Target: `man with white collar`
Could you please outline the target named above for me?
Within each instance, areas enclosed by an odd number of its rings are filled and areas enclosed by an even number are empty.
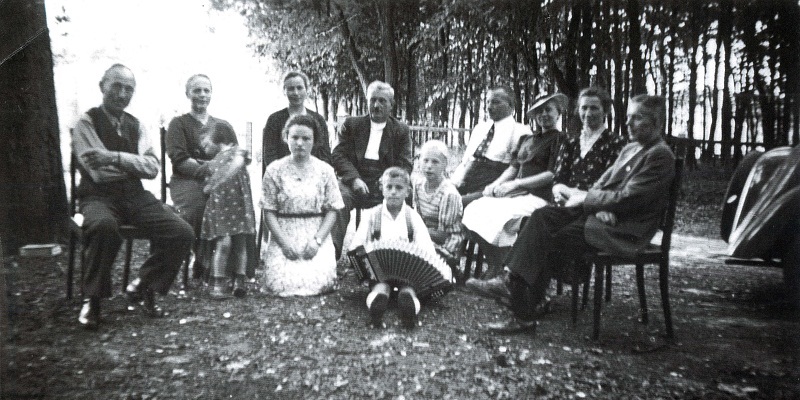
[[[489,91],[487,102],[487,111],[491,120],[477,124],[473,129],[461,163],[456,168],[451,177],[451,181],[456,185],[462,196],[462,201],[465,206],[474,200],[481,197],[484,187],[493,182],[508,168],[512,159],[512,155],[521,137],[532,134],[529,127],[515,121],[512,114],[515,106],[515,101],[511,88],[506,86],[496,86]]]
[[[393,166],[399,167],[410,173],[413,165],[411,150],[410,130],[406,124],[390,116],[394,103],[394,90],[389,84],[376,80],[368,86],[367,97],[369,104],[369,115],[348,118],[343,123],[339,133],[339,140],[331,155],[333,166],[340,180],[339,186],[345,206],[340,212],[331,234],[336,250],[337,259],[341,256],[343,242],[350,219],[350,212],[355,206],[364,209],[373,207],[381,203],[383,199],[378,180],[386,169]]]

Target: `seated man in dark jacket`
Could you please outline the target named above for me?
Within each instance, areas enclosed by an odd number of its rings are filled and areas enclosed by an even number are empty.
[[[394,102],[394,89],[389,85],[380,81],[373,81],[367,89],[367,98],[369,102],[369,115],[347,118],[340,129],[339,141],[332,153],[332,164],[340,179],[339,186],[345,206],[339,213],[339,217],[331,232],[336,251],[337,260],[341,255],[343,242],[350,219],[350,212],[354,207],[369,208],[381,203],[383,199],[378,180],[386,169],[393,166],[400,167],[410,173],[412,169],[411,140],[408,126],[390,116]]]

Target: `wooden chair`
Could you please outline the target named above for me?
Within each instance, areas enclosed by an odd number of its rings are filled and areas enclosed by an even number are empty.
[[[606,282],[605,291],[606,302],[610,301],[611,295],[611,283],[612,265],[635,264],[636,280],[640,302],[641,322],[647,325],[648,317],[644,281],[644,265],[649,264],[659,265],[659,283],[667,337],[672,339],[674,335],[669,298],[669,253],[678,197],[680,192],[684,167],[684,158],[675,158],[675,177],[669,188],[668,202],[661,219],[660,228],[663,234],[660,245],[649,244],[632,258],[626,258],[603,252],[591,253],[586,255],[586,261],[594,266],[595,289],[594,298],[593,339],[599,339],[599,334],[604,278]],[[573,314],[578,303],[573,298]]]
[[[480,277],[482,274],[482,270],[484,262],[484,256],[482,250],[476,241],[468,237],[464,244],[464,253],[466,257],[465,262],[463,278],[464,280],[469,279],[470,275],[476,278]],[[474,272],[472,271],[473,263],[475,264]]]
[[[67,298],[71,299],[73,295],[73,287],[75,263],[75,255],[78,241],[83,239],[83,229],[75,222],[74,215],[80,210],[75,195],[77,184],[77,159],[73,154],[70,164],[70,232],[67,277]],[[122,287],[123,293],[129,282],[130,270],[132,255],[133,240],[140,239],[147,239],[144,231],[132,225],[120,225],[119,231],[124,243],[125,252]],[[160,130],[161,142],[161,164],[162,182],[161,196],[162,202],[166,202],[166,191],[165,162],[166,151],[164,146],[166,130],[162,126]],[[184,286],[188,286],[188,259],[183,264],[183,280]],[[84,248],[80,252],[81,260],[80,278],[82,283],[84,275],[84,266],[85,259]]]

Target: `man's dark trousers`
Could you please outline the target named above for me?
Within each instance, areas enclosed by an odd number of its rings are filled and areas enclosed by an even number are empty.
[[[194,240],[194,233],[192,227],[146,190],[133,194],[109,196],[88,196],[81,198],[81,212],[84,217],[85,274],[83,284],[84,296],[89,297],[110,297],[112,293],[111,270],[122,240],[118,230],[120,225],[129,224],[145,231],[151,242],[151,254],[141,267],[139,275],[141,280],[140,288],[164,294],[169,290]]]
[[[535,312],[535,308],[544,298],[550,279],[575,258],[581,256],[592,247],[586,243],[584,236],[584,226],[587,218],[582,206],[572,207],[547,206],[535,211],[523,227],[506,260],[506,264],[511,271],[509,287],[511,294],[511,308],[515,315],[522,320],[532,320]]]

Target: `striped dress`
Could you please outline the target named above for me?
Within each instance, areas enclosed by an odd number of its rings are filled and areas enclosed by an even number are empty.
[[[445,240],[440,245],[434,241],[435,248],[446,260],[450,261],[455,258],[465,238],[465,232],[461,222],[463,211],[461,197],[454,184],[445,179],[434,191],[428,192],[425,188],[426,182],[425,178],[415,179],[413,186],[413,201],[414,207],[420,215],[429,231],[435,231],[444,232],[448,234]]]

